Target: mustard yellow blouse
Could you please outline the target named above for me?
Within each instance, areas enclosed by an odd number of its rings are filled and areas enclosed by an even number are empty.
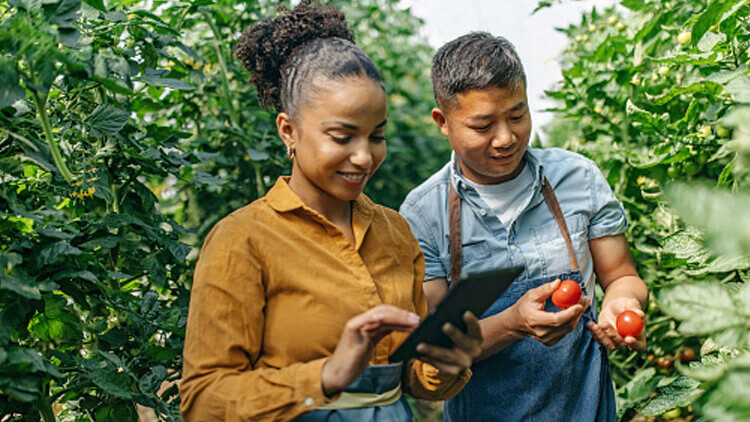
[[[424,272],[423,255],[405,220],[396,211],[373,204],[363,193],[353,204],[353,229],[357,244],[353,246],[340,230],[316,211],[304,205],[288,186],[286,179],[280,178],[266,196],[232,213],[215,226],[205,241],[195,270],[185,343],[183,377],[180,385],[181,411],[186,421],[291,420],[331,400],[323,394],[320,377],[325,359],[332,354],[347,320],[379,304],[391,304],[426,316],[427,306],[422,287]],[[457,377],[442,373],[428,364],[413,359],[405,368],[403,388],[414,397],[439,400],[453,396],[469,381],[469,369]],[[403,333],[391,333],[376,346],[371,364],[385,364],[390,353],[407,337]]]

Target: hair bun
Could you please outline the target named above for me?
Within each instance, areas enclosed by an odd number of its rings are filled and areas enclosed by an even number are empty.
[[[281,110],[281,80],[284,67],[299,48],[316,39],[320,39],[337,37],[353,42],[354,37],[347,25],[343,14],[334,8],[311,4],[311,0],[303,0],[300,4],[290,11],[283,9],[277,17],[260,21],[248,27],[243,33],[235,51],[237,56],[242,62],[244,68],[251,73],[250,82],[256,87],[261,105],[265,107],[273,106],[276,110]]]

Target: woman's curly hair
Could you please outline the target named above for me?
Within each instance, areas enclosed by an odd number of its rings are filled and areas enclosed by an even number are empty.
[[[317,5],[308,0],[304,0],[291,11],[283,9],[277,17],[260,21],[248,27],[244,32],[235,50],[236,56],[242,61],[243,67],[251,73],[249,81],[256,87],[261,106],[292,113],[300,98],[309,93],[316,76],[323,76],[329,79],[336,79],[363,74],[382,84],[381,78],[371,59],[353,43],[354,35],[348,27],[342,13],[334,8]]]

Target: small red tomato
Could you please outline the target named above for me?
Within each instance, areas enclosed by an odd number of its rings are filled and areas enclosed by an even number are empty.
[[[657,365],[664,369],[670,369],[673,367],[674,361],[674,357],[671,355],[665,355],[667,356],[659,357],[656,361]]]
[[[688,347],[683,348],[678,354],[680,361],[684,363],[689,362],[695,360],[696,354],[695,356],[695,352],[692,348]]]
[[[552,302],[560,309],[566,309],[579,303],[582,296],[582,292],[580,286],[575,281],[569,280],[564,280],[554,292],[551,297]]]
[[[640,316],[634,311],[627,310],[618,315],[616,322],[616,327],[619,335],[623,337],[631,336],[632,337],[637,337],[641,333],[643,326],[643,322]]]

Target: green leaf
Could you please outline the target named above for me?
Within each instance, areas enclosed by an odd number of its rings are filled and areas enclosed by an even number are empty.
[[[48,341],[55,341],[56,343],[80,340],[82,337],[82,332],[81,323],[76,313],[69,309],[70,306],[65,298],[57,296],[47,296],[45,299],[45,306],[44,313],[39,314],[29,322],[29,330],[43,340]]]
[[[625,7],[631,10],[635,11],[642,10],[646,5],[645,0],[623,0],[620,4]]]
[[[750,255],[750,215],[747,211],[750,207],[750,193],[735,193],[718,190],[701,184],[697,185],[681,184],[667,185],[666,192],[667,198],[678,213],[689,223],[700,229],[705,235],[709,247],[718,252],[739,255]]]
[[[11,106],[18,100],[25,98],[25,90],[19,85],[20,81],[19,75],[15,66],[4,58],[0,58],[0,109]]]
[[[728,291],[720,285],[712,283],[691,283],[665,287],[659,292],[658,301],[660,308],[666,313],[679,320],[690,320],[698,318],[703,319],[709,318],[718,319],[725,317],[736,321],[736,315],[734,311],[734,304]]]
[[[712,51],[718,42],[723,42],[727,39],[726,35],[722,33],[719,34],[709,31],[703,35],[697,46],[700,51],[704,52],[708,52]]]
[[[705,415],[709,420],[726,421],[745,421],[750,420],[750,401],[746,399],[750,390],[750,368],[745,367],[741,367],[730,371],[717,383],[712,387],[708,389],[698,402],[699,411]]]
[[[107,393],[118,398],[129,399],[134,397],[130,389],[131,380],[127,373],[123,372],[118,372],[118,369],[108,362],[103,360],[89,360],[79,359],[78,362],[87,370],[87,374],[91,381]]]
[[[34,280],[27,276],[19,276],[19,277],[6,274],[4,272],[0,272],[0,289],[11,291],[23,297],[34,300],[38,300],[41,299],[41,294]]]
[[[91,131],[91,135],[95,137],[110,136],[116,135],[125,125],[130,117],[130,113],[120,109],[110,104],[100,104],[89,116],[86,121]]]
[[[693,283],[669,286],[664,288],[659,292],[658,299],[659,306],[665,313],[682,322],[679,327],[680,332],[687,335],[712,335],[717,343],[733,347],[747,344],[748,338],[747,326],[750,322],[750,317],[746,316],[737,306],[726,288],[721,285],[712,283]]]
[[[107,9],[105,5],[103,0],[83,0],[83,2],[96,9],[102,12],[107,13]]]
[[[183,81],[177,79],[167,78],[163,78],[158,76],[152,75],[145,75],[140,78],[140,80],[148,85],[152,86],[161,87],[165,87],[180,90],[194,90],[195,86],[189,84]]]
[[[658,416],[673,408],[686,406],[694,402],[696,398],[702,394],[702,390],[699,387],[699,383],[685,376],[680,376],[670,384],[660,390],[659,394],[650,401],[639,411],[646,416]]]
[[[656,105],[663,105],[668,103],[676,97],[680,95],[688,95],[699,94],[703,96],[715,96],[722,91],[722,86],[714,82],[708,81],[703,81],[687,86],[680,86],[672,87],[667,93],[656,96],[652,96],[647,94],[647,98]]]
[[[724,0],[720,1],[711,1],[704,12],[700,14],[699,18],[693,26],[692,31],[692,37],[693,45],[696,45],[711,26],[720,22],[728,16],[723,14],[734,7],[748,3],[748,0]]]
[[[724,87],[727,92],[730,93],[735,101],[741,103],[750,103],[750,76],[746,75],[742,75],[734,79],[727,83]]]
[[[68,256],[76,256],[81,254],[81,250],[71,245],[66,241],[60,241],[50,244],[42,249],[39,255],[39,260],[41,265],[46,265],[54,263]]]

